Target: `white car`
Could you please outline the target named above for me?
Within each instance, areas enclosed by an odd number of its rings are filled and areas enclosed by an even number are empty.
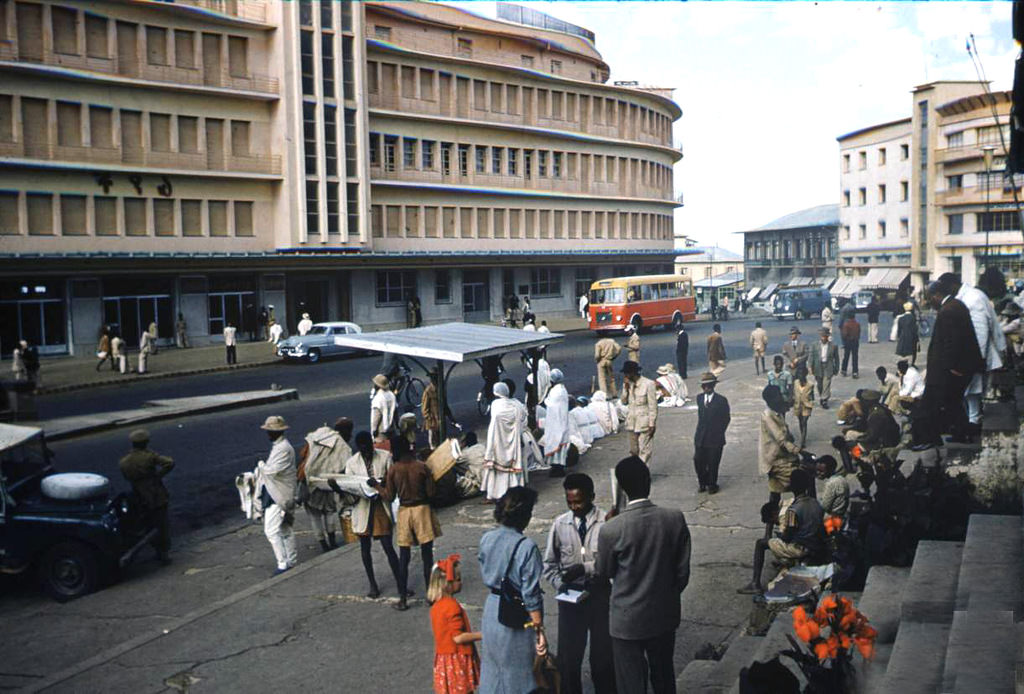
[[[318,363],[321,358],[359,353],[361,351],[354,348],[335,345],[335,336],[357,334],[362,332],[360,326],[351,322],[326,322],[315,324],[305,336],[293,335],[283,340],[278,344],[277,355],[285,359],[300,359],[312,363]]]

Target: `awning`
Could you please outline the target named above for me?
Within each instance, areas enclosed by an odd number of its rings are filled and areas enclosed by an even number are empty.
[[[910,274],[907,270],[901,268],[897,269],[893,268],[888,270],[877,286],[878,289],[897,290]]]
[[[878,288],[878,284],[883,280],[888,271],[888,268],[871,268],[865,276],[860,281],[861,288],[870,289]]]
[[[336,345],[365,350],[459,363],[484,357],[543,346],[562,341],[565,335],[557,333],[544,333],[472,323],[452,322],[415,328],[340,336],[334,338]]]
[[[777,283],[772,283],[765,287],[759,296],[760,301],[768,301],[777,290],[779,286]]]
[[[795,287],[810,286],[813,280],[809,277],[797,276],[792,278],[787,282],[787,287]]]
[[[752,287],[747,293],[745,300],[749,302],[754,301],[761,289],[760,287]]]
[[[831,295],[835,297],[847,298],[852,296],[860,290],[860,285],[858,280],[854,278],[840,277],[836,281],[830,290]]]

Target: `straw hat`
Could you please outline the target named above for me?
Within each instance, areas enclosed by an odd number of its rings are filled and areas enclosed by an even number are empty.
[[[913,311],[912,310],[914,305],[910,302],[905,302],[903,305],[903,310],[907,312]]]
[[[675,367],[671,363],[667,363],[657,368],[657,374],[662,376],[667,375],[676,371]]]
[[[282,416],[272,415],[267,417],[265,421],[260,428],[267,431],[284,431],[289,428]]]
[[[381,374],[376,374],[372,380],[373,384],[379,388],[384,389],[388,389],[390,385],[389,381],[385,375]]]

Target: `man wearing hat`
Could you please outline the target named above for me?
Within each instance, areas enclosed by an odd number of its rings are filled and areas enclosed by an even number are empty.
[[[266,432],[272,444],[270,453],[266,461],[260,461],[257,467],[256,493],[260,496],[263,512],[265,534],[274,551],[277,567],[273,575],[283,573],[297,564],[297,554],[293,530],[294,517],[292,513],[295,503],[294,495],[297,483],[296,455],[293,447],[284,435],[289,426],[281,416],[268,416],[261,428]]]
[[[808,359],[810,370],[816,381],[819,400],[822,408],[828,409],[828,402],[831,396],[831,385],[832,379],[839,371],[839,356],[837,346],[831,342],[830,330],[823,328],[819,329],[820,342],[811,349]]]
[[[300,502],[304,507],[314,534],[324,552],[328,552],[337,546],[338,514],[337,497],[334,491],[320,488],[308,482],[309,478],[343,474],[346,463],[352,453],[349,443],[354,427],[353,421],[345,416],[336,420],[333,427],[324,425],[306,435],[304,445],[299,449],[297,475],[300,491]]]
[[[726,367],[726,354],[724,344],[722,337],[722,330],[720,324],[714,324],[712,333],[707,337],[707,352],[709,367],[709,371],[717,377],[723,373]]]
[[[894,447],[900,443],[901,433],[899,425],[890,411],[881,404],[881,393],[873,389],[862,390],[860,397],[866,414],[866,426],[864,434],[859,438],[860,443],[869,451]]]
[[[627,351],[627,358],[640,364],[640,355],[641,345],[639,336],[632,323],[626,325],[625,331],[629,336],[624,347]]]
[[[800,339],[801,332],[796,325],[791,327],[789,340],[783,346],[783,353],[789,363],[789,368],[791,373],[795,373],[796,368],[799,363],[806,363],[808,356],[808,345]]]
[[[614,399],[617,395],[616,383],[613,368],[613,361],[618,357],[622,350],[621,346],[612,338],[607,337],[595,342],[594,356],[597,367],[598,390],[604,391],[609,399]]]
[[[302,317],[297,326],[297,331],[300,336],[305,336],[314,326],[309,313],[303,313]]]
[[[119,461],[119,467],[125,479],[131,484],[134,496],[146,515],[148,522],[157,529],[157,534],[152,543],[160,562],[166,564],[170,562],[168,555],[170,544],[169,519],[168,509],[169,497],[161,479],[175,467],[172,459],[158,454],[148,449],[150,437],[149,432],[143,428],[131,432],[129,436],[133,450]]]
[[[373,377],[372,381],[374,388],[371,398],[371,426],[370,431],[376,442],[381,443],[387,441],[393,427],[395,418],[396,399],[390,388],[390,383],[384,374],[378,374]]]
[[[641,375],[641,366],[636,362],[628,359],[621,369],[624,379],[621,403],[628,406],[625,427],[629,433],[631,454],[639,457],[648,465],[653,452],[653,438],[655,433],[658,410],[657,390],[653,381]]]
[[[731,419],[729,403],[725,397],[714,392],[718,379],[713,373],[707,372],[702,375],[700,383],[703,392],[697,397],[698,421],[694,437],[694,465],[699,485],[699,492],[717,493],[719,489],[717,482],[719,466],[725,442],[725,433]]]

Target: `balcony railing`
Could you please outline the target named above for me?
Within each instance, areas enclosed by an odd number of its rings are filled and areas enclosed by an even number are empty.
[[[212,71],[202,70],[198,68],[151,64],[140,60],[121,67],[115,58],[103,58],[74,54],[57,53],[51,50],[42,52],[40,60],[19,57],[16,45],[10,41],[0,41],[0,60],[49,65],[169,84],[192,86],[206,86],[271,94],[279,94],[279,82],[277,78],[262,73],[252,73],[242,76],[231,74],[229,68]]]
[[[262,155],[242,156],[238,155],[210,156],[204,153],[171,152],[147,150],[61,145],[46,143],[0,142],[0,156],[8,158],[23,158],[67,162],[89,166],[108,164],[121,164],[160,169],[179,169],[201,171],[218,171],[281,175],[281,158],[276,155]]]

